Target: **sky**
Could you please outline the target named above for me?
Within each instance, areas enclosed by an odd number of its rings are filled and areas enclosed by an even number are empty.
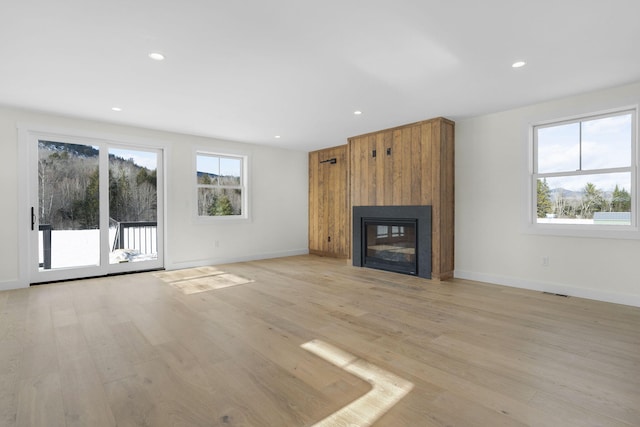
[[[109,148],[109,153],[126,160],[133,159],[134,163],[139,166],[145,167],[150,170],[157,170],[157,158],[158,156],[156,152],[127,149]]]
[[[238,158],[229,158],[205,155],[197,155],[197,171],[216,175],[240,177],[241,172],[241,166],[242,160]]]
[[[632,151],[632,122],[633,116],[630,112],[617,115],[546,127],[537,128],[537,154],[538,174],[583,171],[627,167],[631,167]],[[595,174],[579,176],[547,177],[550,188],[563,188],[574,191],[580,191],[588,181],[605,191],[612,191],[616,185],[630,191],[631,173],[626,173],[615,173]]]

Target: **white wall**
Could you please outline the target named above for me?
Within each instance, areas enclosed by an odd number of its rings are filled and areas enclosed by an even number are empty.
[[[456,277],[640,306],[640,240],[544,236],[526,234],[524,227],[527,175],[528,128],[531,123],[640,104],[640,82],[632,85],[576,96],[494,114],[456,121],[456,246],[455,273]],[[542,257],[549,257],[549,267],[542,266]]]
[[[0,107],[0,175],[2,207],[0,213],[0,290],[26,286],[28,277],[20,277],[20,248],[24,243],[19,241],[18,223],[19,197],[18,193],[19,181],[23,175],[19,169],[17,124],[71,130],[75,133],[121,135],[123,140],[135,140],[156,141],[167,150],[166,162],[167,248],[165,265],[168,269],[308,253],[308,154],[304,152],[150,130],[58,116],[36,112]],[[195,201],[194,180],[194,154],[196,149],[218,152],[241,152],[250,156],[250,195],[251,221],[204,223],[198,222],[193,213]]]

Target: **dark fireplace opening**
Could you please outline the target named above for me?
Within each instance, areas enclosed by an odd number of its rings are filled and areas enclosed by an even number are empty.
[[[353,211],[353,266],[368,267],[414,275],[425,278],[431,278],[431,206],[354,206]]]
[[[416,228],[417,220],[398,220],[364,219],[364,245],[365,249],[363,265],[367,267],[378,268],[410,274],[417,274]]]

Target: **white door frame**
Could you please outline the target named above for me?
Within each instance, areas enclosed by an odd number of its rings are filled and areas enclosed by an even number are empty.
[[[18,124],[19,162],[21,173],[19,185],[19,211],[18,219],[19,233],[19,270],[20,274],[19,283],[25,287],[29,284],[96,276],[103,276],[107,274],[163,268],[165,261],[165,197],[165,168],[167,147],[157,142],[114,135],[99,134],[52,128]],[[108,191],[100,191],[100,265],[96,266],[40,271],[37,266],[38,242],[38,221],[36,216],[33,231],[31,223],[31,207],[37,206],[38,196],[37,177],[33,169],[33,162],[37,157],[38,139],[56,140],[75,144],[94,145],[100,147],[100,157],[99,164],[101,189],[108,189],[108,148],[119,148],[156,152],[158,156],[157,183],[157,232],[158,254],[157,260],[117,264],[109,264],[109,245],[108,232],[109,220]]]

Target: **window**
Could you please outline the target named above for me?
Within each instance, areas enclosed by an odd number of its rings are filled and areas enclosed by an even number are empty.
[[[566,121],[542,124],[533,127],[533,171],[531,184],[533,200],[533,223],[550,227],[592,229],[628,229],[636,226],[636,110],[626,110],[606,114],[590,116]]]
[[[197,207],[198,217],[246,217],[246,190],[245,183],[246,157],[198,152],[196,156]]]

